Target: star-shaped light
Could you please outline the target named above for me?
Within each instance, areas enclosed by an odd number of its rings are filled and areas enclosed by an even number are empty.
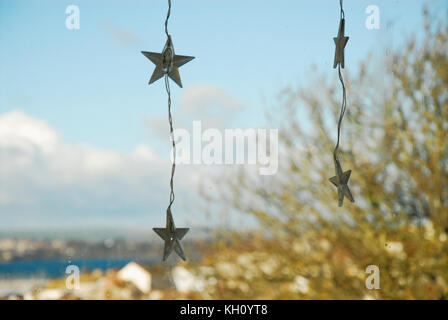
[[[336,44],[335,52],[334,63],[333,67],[336,68],[339,63],[343,69],[344,67],[344,50],[349,38],[344,36],[345,23],[345,19],[341,19],[339,27],[338,35],[334,38],[335,46]]]
[[[189,228],[176,228],[174,222],[171,212],[170,207],[167,210],[166,224],[166,228],[153,228],[154,231],[165,241],[164,248],[163,260],[164,262],[173,250],[184,260],[186,260],[186,258],[181,245],[180,241],[185,235],[188,232]]]
[[[170,36],[169,35],[162,53],[158,53],[142,51],[143,56],[144,55],[156,65],[156,67],[149,81],[149,85],[161,78],[166,74],[179,86],[182,87],[182,85],[178,68],[195,58],[190,56],[185,56],[175,55],[174,50],[173,44]]]
[[[329,179],[337,188],[338,190],[338,203],[339,207],[342,207],[343,203],[344,196],[345,196],[352,202],[354,202],[354,199],[347,184],[351,174],[351,170],[349,170],[345,172],[343,172],[338,160],[335,160],[335,166],[336,176],[333,177]]]

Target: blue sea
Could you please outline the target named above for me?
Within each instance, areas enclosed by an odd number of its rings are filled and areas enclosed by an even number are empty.
[[[4,279],[17,278],[62,278],[66,277],[66,268],[70,265],[76,265],[82,271],[91,271],[95,269],[107,270],[108,269],[120,269],[128,263],[136,260],[130,259],[76,259],[71,261],[55,260],[44,260],[22,261],[17,261],[9,263],[0,263],[0,278]],[[156,260],[148,260],[146,261],[137,261],[137,263],[141,263],[147,265],[155,264]]]

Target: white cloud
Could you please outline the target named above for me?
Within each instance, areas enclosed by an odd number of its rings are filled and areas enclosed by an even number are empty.
[[[133,45],[139,42],[140,40],[137,36],[135,32],[132,30],[121,27],[113,23],[108,22],[103,24],[105,31],[109,33],[116,42],[122,45],[128,46]]]
[[[211,112],[234,111],[238,110],[242,108],[242,104],[231,96],[224,90],[211,85],[202,84],[189,87],[182,96],[181,101],[182,111],[188,114],[196,115],[205,113],[210,114]]]
[[[149,228],[153,226],[149,219],[156,217],[157,223],[164,223],[163,214],[168,203],[170,164],[168,156],[164,159],[158,155],[147,145],[138,145],[130,155],[84,145],[67,143],[59,133],[47,123],[19,111],[12,111],[0,115],[0,211],[1,227],[16,226],[40,226],[50,224],[79,224],[89,225],[90,220],[113,224],[118,222],[130,225],[139,225],[144,218]],[[177,193],[192,192],[188,173],[178,176]],[[179,214],[183,214],[182,208],[178,207]]]
[[[55,149],[55,147],[60,140],[60,136],[47,124],[44,122],[36,120],[20,111],[12,111],[1,116],[0,137],[0,147],[18,147],[24,150],[30,151],[34,147],[40,148],[43,152],[48,153]]]
[[[209,84],[201,84],[187,87],[180,98],[178,103],[180,108],[173,108],[178,111],[173,112],[174,128],[182,128],[191,131],[193,121],[198,120],[202,121],[202,126],[204,130],[210,128],[223,129],[232,124],[238,113],[243,111],[243,103],[232,97],[229,93],[222,89]],[[146,120],[149,129],[154,136],[160,139],[169,139],[169,130],[167,116],[162,116],[150,118]]]

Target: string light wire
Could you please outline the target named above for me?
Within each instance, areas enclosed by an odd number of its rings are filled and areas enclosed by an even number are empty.
[[[176,165],[176,145],[174,137],[173,122],[171,111],[171,94],[169,80],[169,76],[167,72],[165,75],[165,86],[168,98],[168,117],[170,129],[170,137],[172,144],[173,158],[170,181],[170,202],[167,211],[170,211],[172,205],[175,199],[174,188],[174,177]],[[166,18],[165,23],[165,32],[169,40],[170,37],[168,31],[168,23],[171,12],[171,0],[168,0],[168,9]],[[172,57],[171,53],[169,56]]]
[[[335,161],[338,162],[338,153],[340,141],[341,126],[345,113],[347,105],[346,96],[346,89],[343,77],[341,71],[341,65],[339,62],[338,67],[338,75],[343,91],[343,96],[341,106],[341,108],[338,121],[337,136],[337,141],[336,145],[334,149],[333,156]],[[343,9],[343,0],[340,0],[340,14],[341,20],[346,18],[345,17],[345,13]]]

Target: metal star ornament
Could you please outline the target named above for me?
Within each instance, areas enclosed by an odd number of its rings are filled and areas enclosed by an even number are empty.
[[[166,228],[153,228],[154,231],[165,241],[164,248],[163,260],[164,262],[173,250],[185,261],[186,259],[184,252],[181,245],[180,241],[185,235],[189,230],[189,228],[176,228],[174,222],[171,212],[170,208],[167,209],[166,224]]]
[[[162,53],[159,53],[142,51],[142,54],[154,63],[156,67],[149,81],[149,85],[161,78],[166,74],[180,87],[182,88],[182,84],[179,72],[179,67],[194,59],[194,57],[188,56],[175,55],[174,49],[171,36],[169,35]]]
[[[340,21],[338,34],[337,37],[333,38],[336,46],[335,51],[334,63],[333,68],[336,68],[339,63],[342,68],[344,68],[344,50],[349,38],[344,36],[345,23],[345,19],[341,19]]]
[[[338,160],[335,160],[335,166],[336,176],[330,178],[329,180],[337,187],[338,193],[338,203],[339,207],[342,207],[344,198],[345,195],[351,202],[354,202],[354,199],[347,184],[351,174],[351,170],[349,170],[345,172],[343,172]]]

